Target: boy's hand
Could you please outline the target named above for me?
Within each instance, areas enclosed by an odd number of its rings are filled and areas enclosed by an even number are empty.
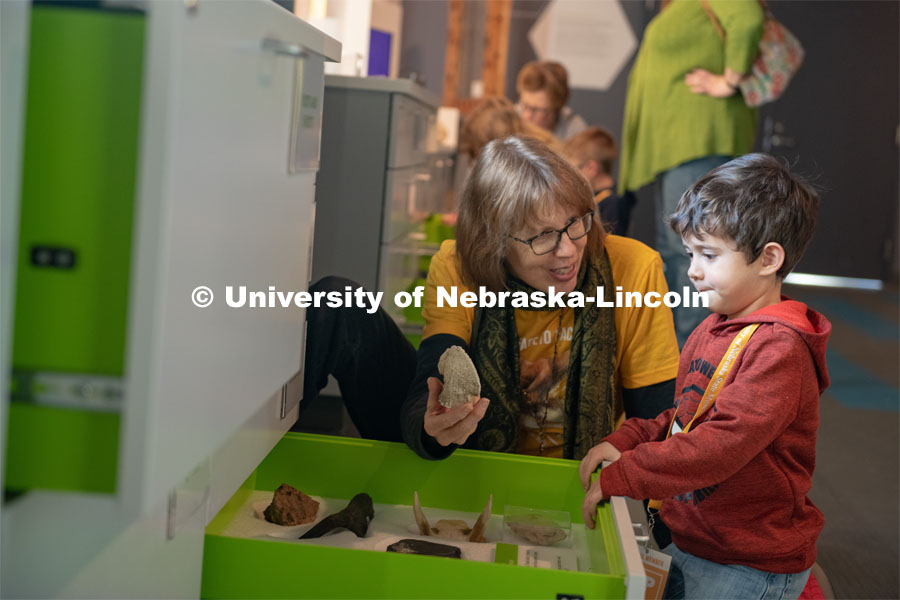
[[[587,492],[589,488],[591,474],[606,460],[614,462],[620,458],[621,454],[613,445],[607,442],[603,442],[592,448],[582,460],[579,466],[579,473],[583,489]],[[599,480],[596,485],[599,491]]]
[[[602,491],[599,478],[594,482],[590,487],[585,496],[582,506],[582,514],[585,525],[590,529],[594,529],[595,525],[594,517],[598,503],[603,499],[604,495]]]
[[[427,379],[428,391],[427,407],[424,419],[424,428],[426,433],[432,437],[442,446],[447,446],[453,443],[460,445],[464,444],[470,435],[475,432],[479,422],[484,416],[490,401],[484,397],[449,409],[440,404],[438,399],[444,384],[439,379],[431,377]]]

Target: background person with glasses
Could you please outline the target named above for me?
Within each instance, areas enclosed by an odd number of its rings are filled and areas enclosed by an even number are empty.
[[[521,309],[509,307],[438,306],[437,288],[456,286],[459,293],[483,287],[493,292],[580,291],[593,298],[601,285],[609,301],[617,286],[642,293],[667,291],[659,254],[637,241],[607,234],[594,215],[593,195],[586,181],[567,161],[538,140],[510,137],[488,143],[477,157],[461,199],[456,241],[445,241],[429,268],[423,313],[426,325],[403,415],[403,437],[421,457],[443,459],[460,445],[476,449],[578,459],[615,427],[623,412],[629,416],[654,416],[671,406],[679,355],[669,308],[643,308]],[[455,345],[465,349],[475,364],[482,382],[482,399],[448,410],[437,402],[442,387],[436,366],[444,350]]]
[[[522,117],[528,122],[553,133],[562,142],[589,127],[584,119],[566,105],[569,97],[568,75],[564,66],[556,62],[546,61],[532,61],[523,66],[517,77],[517,91],[519,95],[518,110]]]

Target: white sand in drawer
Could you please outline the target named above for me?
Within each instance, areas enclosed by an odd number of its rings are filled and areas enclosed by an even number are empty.
[[[273,492],[265,491],[253,491],[222,532],[222,536],[261,539],[282,542],[379,551],[385,551],[387,546],[405,538],[420,539],[460,547],[463,559],[489,562],[493,561],[497,542],[518,543],[521,555],[523,549],[536,548],[541,551],[576,557],[579,570],[584,571],[589,563],[586,535],[583,525],[572,525],[572,548],[547,548],[525,545],[516,540],[504,540],[503,515],[492,514],[485,531],[486,543],[481,543],[420,536],[415,521],[411,505],[374,504],[375,517],[370,523],[366,537],[361,539],[349,531],[343,529],[316,539],[303,540],[297,539],[324,518],[345,508],[350,500],[310,496],[320,503],[316,521],[310,524],[294,526],[282,526],[267,522],[263,517],[263,511],[272,500]],[[442,519],[460,519],[473,526],[479,514],[425,507],[422,509],[431,525]]]

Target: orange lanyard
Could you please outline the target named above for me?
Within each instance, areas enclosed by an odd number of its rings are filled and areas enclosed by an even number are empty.
[[[704,393],[700,403],[691,421],[683,428],[682,433],[687,433],[697,419],[708,411],[714,404],[718,395],[721,391],[728,374],[746,343],[758,327],[759,323],[745,326],[733,340],[718,366]],[[677,414],[676,410],[667,432],[666,439],[671,437]],[[649,508],[659,509],[662,500],[650,500]]]

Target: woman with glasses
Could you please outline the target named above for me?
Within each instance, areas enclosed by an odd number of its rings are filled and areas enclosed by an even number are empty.
[[[451,306],[440,302],[439,288],[478,292],[480,287],[492,292],[580,292],[592,298],[601,286],[608,302],[616,290],[666,293],[660,255],[635,240],[607,235],[595,216],[591,188],[567,161],[535,139],[511,137],[490,142],[477,157],[461,199],[456,241],[446,241],[431,261],[425,295],[425,332],[415,360],[416,370],[403,411],[403,438],[423,458],[444,458],[460,445],[477,449],[579,459],[598,441],[612,431],[623,412],[628,416],[654,416],[671,405],[679,356],[669,308],[606,308],[589,304],[584,308],[514,308],[510,306]],[[473,361],[481,379],[482,399],[450,409],[439,405],[438,359],[450,346],[462,346]]]
[[[528,122],[554,134],[557,139],[564,141],[587,128],[587,123],[566,104],[569,98],[568,75],[564,66],[556,62],[546,61],[534,61],[526,64],[520,71],[517,78],[517,91],[519,95],[518,109],[522,117]]]

